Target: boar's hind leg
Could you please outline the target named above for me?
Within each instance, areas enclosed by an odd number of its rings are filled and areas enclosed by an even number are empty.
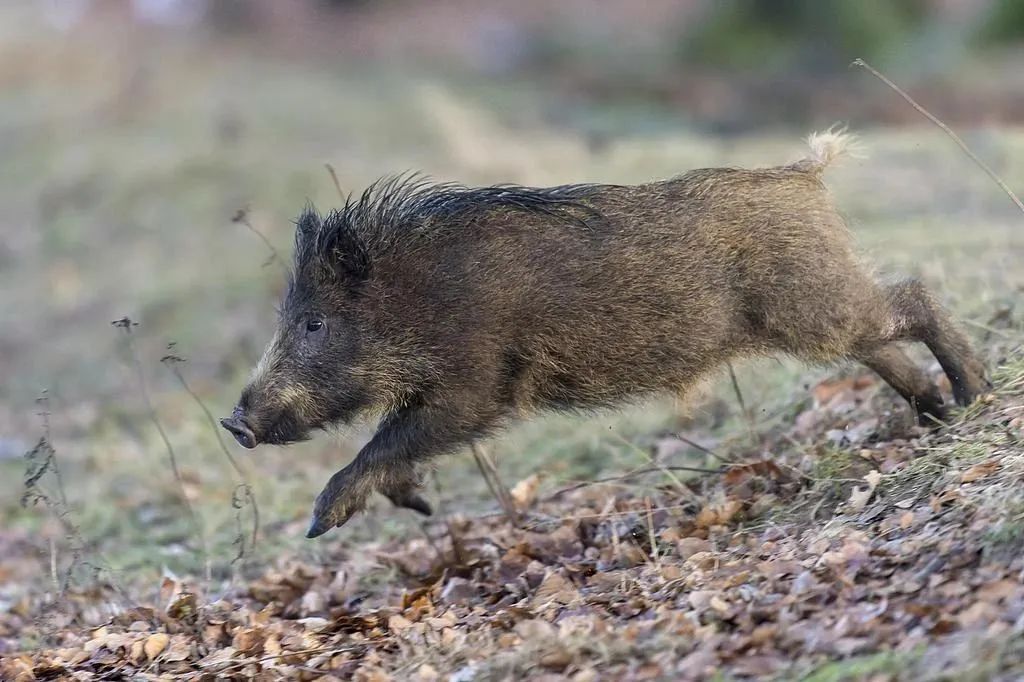
[[[944,416],[943,401],[938,388],[928,377],[900,348],[893,344],[888,344],[862,357],[863,363],[874,371],[908,401],[917,414],[919,423],[923,425],[934,425],[933,418],[941,421]]]
[[[956,401],[961,405],[967,405],[990,386],[984,376],[984,367],[977,358],[966,335],[949,314],[935,299],[918,279],[906,279],[885,289],[892,315],[891,323],[886,331],[891,340],[909,339],[924,342],[936,358],[950,381]]]

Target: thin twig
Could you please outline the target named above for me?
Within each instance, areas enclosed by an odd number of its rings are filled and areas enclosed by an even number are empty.
[[[170,369],[181,385],[203,412],[210,428],[214,434],[221,450],[241,480],[244,496],[242,503],[249,502],[253,512],[253,526],[251,534],[251,548],[255,549],[259,537],[260,516],[259,509],[251,483],[247,474],[226,446],[213,414],[194,390],[190,387],[177,365],[185,360],[176,355],[170,354],[161,358],[161,362]],[[174,343],[168,345],[169,350],[173,349]]]
[[[679,440],[696,449],[716,459],[724,464],[729,465],[735,464],[735,462],[721,456],[711,449],[696,442],[678,433],[674,436]]]
[[[1006,330],[996,328],[989,325],[965,318],[961,318],[964,323],[970,326],[972,326],[993,334],[1007,338],[1011,338],[1015,336]]]
[[[645,513],[645,510],[630,510],[626,511],[605,512],[590,514],[585,514],[562,516],[556,518],[560,521],[568,521],[594,519],[618,518]],[[687,503],[681,504],[663,505],[650,508],[652,512],[692,509],[692,505]],[[544,522],[531,524],[523,529],[530,530],[541,526]]]
[[[457,565],[464,565],[467,563],[465,550],[461,539],[456,531],[449,515],[442,513],[441,515],[443,519],[452,544],[453,562]],[[439,512],[441,501],[443,495],[440,480],[435,470],[431,473],[439,502]]]
[[[58,576],[58,566],[56,542],[52,536],[49,537],[50,561],[50,571],[55,590],[59,592],[61,591],[61,582]]]
[[[557,490],[546,497],[544,501],[550,501],[569,492],[594,485],[624,481],[639,476],[652,473],[659,473],[663,474],[667,471],[683,471],[707,474],[723,474],[726,469],[711,469],[683,466],[658,466],[631,471],[623,474],[579,482],[570,486]]]
[[[235,661],[220,669],[221,674],[229,670],[239,668],[243,668],[248,665],[262,665],[263,663],[274,662],[273,665],[281,665],[275,659],[285,659],[293,656],[309,654],[322,654],[329,653],[333,655],[357,650],[359,647],[354,646],[340,647],[327,646],[291,651],[282,650],[279,654],[268,655],[256,658],[246,658]],[[317,673],[323,673],[318,670]]]
[[[258,237],[265,245],[270,252],[270,257],[264,266],[275,260],[283,270],[287,271],[287,266],[272,242],[259,230],[253,225],[249,218],[248,210],[244,208],[238,210],[232,218],[232,222],[241,224]]]
[[[978,157],[952,129],[928,111],[888,78],[870,65],[864,60],[858,57],[851,65],[863,68],[880,80],[908,102],[913,108],[946,133],[974,163],[980,167],[1007,195],[1022,212],[1024,212],[1024,204],[1002,179],[996,174],[994,170]]]
[[[169,369],[184,389],[203,412],[214,434],[222,452],[238,475],[244,480],[246,476],[245,472],[226,446],[221,435],[214,416],[197,394],[192,390],[177,366],[181,362],[185,360],[175,355],[166,355],[160,361]]]
[[[132,327],[138,325],[127,317],[110,323],[124,331],[129,351],[137,376],[139,386],[148,415],[163,442],[173,474],[178,484],[182,504],[188,514],[201,543],[207,580],[212,580],[212,572],[210,564],[210,554],[202,522],[188,498],[186,487],[178,463],[174,449],[164,428],[158,417],[150,396],[142,364],[134,342]]]
[[[612,435],[628,447],[639,454],[671,480],[678,489],[685,494],[693,494],[685,484],[676,476],[672,473],[672,469],[665,466],[655,460],[650,453],[635,444],[620,434],[614,433]]]
[[[649,497],[645,497],[646,517],[650,548],[651,557],[656,568],[660,575],[661,569],[661,565],[658,545],[654,530],[652,509],[651,508],[651,502]]]
[[[331,177],[334,185],[342,202],[345,203],[347,198],[341,187],[338,177],[334,168],[331,163],[325,163],[325,166]]]
[[[474,442],[471,446],[472,453],[478,467],[488,487],[501,506],[508,520],[514,527],[518,527],[519,521],[519,515],[514,502],[507,488],[503,483],[496,466],[482,446]]]
[[[747,407],[734,370],[731,361],[727,365],[731,381],[739,406],[747,421],[751,439],[755,443],[757,442],[756,431],[756,423],[754,415]]]

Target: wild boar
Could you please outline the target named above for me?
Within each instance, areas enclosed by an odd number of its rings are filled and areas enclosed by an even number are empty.
[[[297,220],[293,269],[275,333],[225,427],[248,449],[260,443],[285,444],[307,438],[311,430],[372,413],[381,418],[375,435],[352,462],[334,475],[316,500],[308,537],[317,537],[362,510],[374,489],[397,505],[430,514],[430,507],[418,493],[424,463],[490,435],[513,418],[545,410],[589,410],[657,393],[681,394],[731,358],[784,353],[814,364],[855,359],[875,371],[912,405],[922,423],[944,418],[943,400],[936,385],[896,344],[901,341],[922,341],[940,362],[959,404],[969,404],[987,385],[983,368],[963,331],[918,279],[880,283],[859,260],[846,226],[821,180],[825,166],[848,150],[849,136],[832,131],[809,136],[810,156],[791,165],[755,170],[731,168],[697,169],[668,180],[633,186],[592,184],[537,188],[507,185],[479,188],[430,183],[413,175],[382,180],[323,217],[309,206]]]

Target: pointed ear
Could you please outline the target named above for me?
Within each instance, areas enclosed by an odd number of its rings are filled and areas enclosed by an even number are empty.
[[[334,210],[326,216],[321,233],[323,237],[319,250],[325,262],[339,279],[353,286],[357,286],[369,278],[371,264],[366,244],[349,222],[344,213]]]
[[[302,213],[296,221],[295,241],[297,250],[310,245],[322,226],[321,218],[312,203],[307,203]]]

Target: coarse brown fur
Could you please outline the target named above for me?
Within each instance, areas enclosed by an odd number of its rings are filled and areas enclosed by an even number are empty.
[[[986,387],[984,372],[961,329],[917,279],[880,284],[857,257],[846,226],[821,180],[824,167],[845,149],[848,139],[839,133],[811,136],[812,156],[789,166],[754,170],[719,168],[695,170],[673,179],[635,186],[587,185],[545,189],[506,187],[472,189],[399,178],[376,186],[325,218],[308,209],[298,223],[295,272],[277,336],[227,426],[246,446],[299,439],[312,428],[350,419],[359,411],[378,410],[383,416],[376,435],[351,464],[335,474],[317,500],[310,538],[342,523],[363,507],[370,492],[377,489],[397,504],[430,513],[416,491],[422,463],[489,434],[513,417],[550,409],[585,409],[615,405],[650,393],[681,393],[731,358],[782,352],[815,364],[852,358],[872,368],[912,404],[924,420],[944,415],[941,395],[932,381],[894,344],[904,340],[925,342],[949,377],[958,403],[968,403]]]

